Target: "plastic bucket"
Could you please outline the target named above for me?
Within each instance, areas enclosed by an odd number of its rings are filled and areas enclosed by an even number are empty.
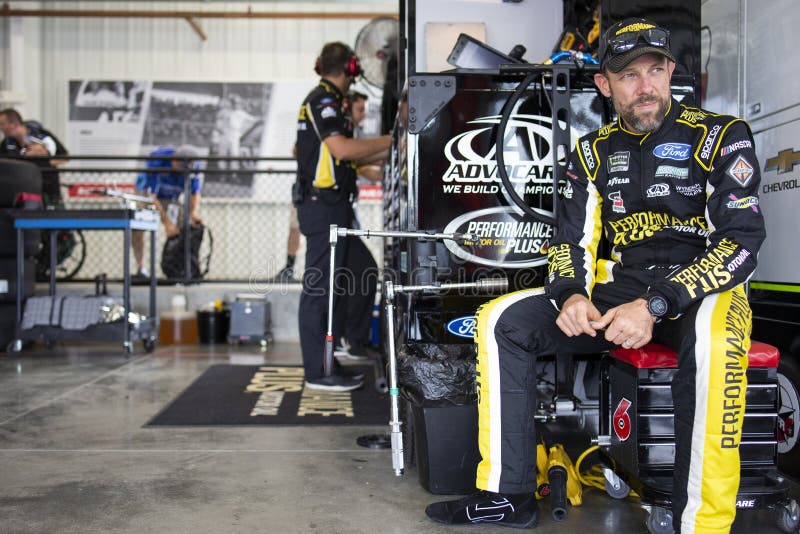
[[[230,311],[226,309],[221,310],[197,311],[197,325],[199,342],[207,344],[216,343],[223,343],[227,342],[230,320]]]

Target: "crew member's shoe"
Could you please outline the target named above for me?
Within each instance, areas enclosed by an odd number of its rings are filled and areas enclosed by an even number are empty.
[[[365,374],[358,367],[346,366],[340,366],[333,372],[336,374],[346,378],[350,378],[355,380],[359,380],[363,381]]]
[[[344,340],[342,340],[342,344],[334,349],[334,355],[341,360],[357,361],[378,360],[380,359],[380,354],[373,348],[365,344],[357,343],[349,344]]]
[[[342,392],[356,390],[363,386],[363,380],[358,380],[353,378],[345,377],[340,375],[332,374],[332,375],[305,381],[305,388],[310,389]]]
[[[135,273],[131,274],[131,283],[135,285],[144,285],[150,282],[150,274],[146,268],[139,268]]]
[[[538,522],[538,506],[534,492],[522,494],[502,494],[485,491],[479,491],[474,494],[457,500],[437,502],[429,505],[426,509],[426,515],[435,522],[452,525],[485,523],[514,528],[534,528]]]

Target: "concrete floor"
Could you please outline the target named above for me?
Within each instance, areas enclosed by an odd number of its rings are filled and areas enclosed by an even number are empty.
[[[159,347],[153,355],[121,356],[117,346],[59,346],[50,353],[41,348],[17,356],[0,354],[0,533],[271,533],[464,532],[505,531],[491,526],[448,528],[432,523],[423,515],[426,504],[442,499],[423,490],[413,469],[400,479],[392,474],[390,452],[363,449],[355,444],[359,435],[386,431],[389,427],[277,427],[143,428],[144,424],[212,364],[232,361],[246,364],[299,362],[299,346],[279,343],[262,358],[257,350],[198,347]],[[632,499],[616,502],[597,489],[585,489],[583,506],[570,509],[566,523],[556,523],[550,518],[548,503],[543,504],[538,532],[613,533],[645,532],[645,514]],[[740,513],[733,532],[777,533],[774,514],[763,512]]]

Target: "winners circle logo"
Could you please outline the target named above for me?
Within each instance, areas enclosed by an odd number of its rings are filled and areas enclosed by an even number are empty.
[[[445,233],[457,232],[470,234],[476,237],[475,241],[463,243],[447,240],[444,244],[454,255],[462,259],[486,266],[512,268],[527,268],[545,264],[547,260],[547,251],[554,234],[554,227],[518,214],[510,206],[500,206],[465,213],[452,220],[444,229]],[[553,213],[534,208],[540,214],[552,217]]]
[[[494,139],[501,116],[490,116],[476,119],[467,123],[478,127],[456,135],[445,144],[444,155],[450,164],[442,177],[444,193],[465,194],[492,194],[500,192],[502,186],[496,159],[496,145]],[[552,194],[553,174],[552,119],[548,117],[520,114],[510,117],[505,133],[503,156],[506,170],[510,180],[518,191],[527,194]]]

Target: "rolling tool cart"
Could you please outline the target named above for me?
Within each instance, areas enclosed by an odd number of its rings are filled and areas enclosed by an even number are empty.
[[[29,230],[50,230],[50,268],[49,297],[56,298],[56,230],[122,230],[124,234],[123,245],[122,315],[118,321],[94,323],[79,329],[62,328],[61,323],[38,325],[26,330],[22,330],[24,296],[22,284],[17,286],[17,301],[15,339],[11,341],[8,348],[9,352],[20,352],[24,340],[42,340],[48,343],[59,341],[114,341],[122,339],[124,352],[132,353],[134,340],[141,340],[146,351],[150,352],[154,349],[157,336],[155,261],[156,251],[155,243],[159,217],[154,210],[126,208],[122,209],[92,210],[50,210],[34,212],[21,210],[10,210],[9,214],[15,219],[14,224],[17,231],[17,268],[18,278],[22,277],[24,266],[24,231]],[[131,282],[130,263],[131,233],[133,229],[151,232],[150,249],[150,283],[148,316],[141,321],[131,322],[130,286]]]
[[[610,468],[604,469],[607,493],[614,498],[626,498],[631,488],[641,497],[642,506],[648,511],[647,527],[652,534],[673,533],[671,505],[672,474],[674,465],[674,417],[670,384],[677,369],[677,353],[659,344],[649,344],[639,349],[615,349],[604,359],[601,375],[601,400],[598,444]],[[777,441],[779,392],[777,376],[779,353],[775,347],[754,341],[748,355],[746,406],[740,446],[741,470],[740,488],[737,497],[737,509],[773,509],[778,513],[777,524],[784,532],[795,532],[800,524],[800,509],[797,502],[789,496],[789,483],[777,472]]]

